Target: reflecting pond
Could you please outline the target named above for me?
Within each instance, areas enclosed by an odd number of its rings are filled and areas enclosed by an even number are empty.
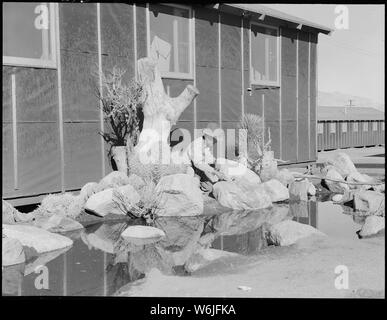
[[[134,245],[126,242],[119,236],[129,225],[142,224],[142,220],[124,220],[93,224],[80,231],[65,234],[74,240],[73,247],[57,252],[51,252],[25,264],[3,268],[2,273],[3,280],[2,295],[14,295],[33,296],[37,295],[72,296],[108,296],[113,294],[124,285],[144,277],[149,270],[155,267],[166,274],[175,274],[183,276],[190,276],[182,266],[192,254],[198,242],[207,243],[213,248],[248,255],[257,255],[262,248],[268,247],[263,235],[263,224],[268,223],[275,223],[288,218],[315,227],[331,237],[351,239],[360,242],[356,233],[361,227],[364,218],[328,201],[320,199],[306,202],[275,204],[272,208],[253,211],[231,211],[216,215],[196,217],[168,217],[158,218],[155,222],[155,226],[165,231],[166,237],[157,243],[144,245]],[[49,289],[37,289],[45,270],[48,271]]]

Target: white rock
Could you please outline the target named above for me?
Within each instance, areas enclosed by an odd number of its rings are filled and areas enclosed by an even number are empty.
[[[135,204],[140,201],[140,197],[136,190],[130,185],[126,185],[121,187],[113,188],[109,188],[97,193],[92,195],[86,202],[85,209],[92,212],[97,215],[102,217],[108,214],[120,214],[125,215],[126,213],[120,210],[114,201],[113,195],[115,190],[123,194],[130,203]]]
[[[164,231],[154,227],[149,226],[145,226],[137,225],[135,226],[130,226],[126,229],[125,229],[121,235],[121,237],[127,241],[137,244],[147,244],[156,242],[160,240],[165,237],[165,235]]]
[[[222,181],[215,184],[213,188],[213,193],[215,197],[222,206],[237,210],[260,209],[269,207],[272,205],[270,197],[261,185],[254,185],[248,184],[250,187],[240,185],[235,182]]]
[[[365,220],[365,222],[360,232],[360,236],[364,237],[373,235],[384,229],[385,229],[385,217],[375,216],[371,215],[373,216],[368,216]]]
[[[341,152],[339,152],[330,159],[328,159],[328,163],[332,164],[334,166],[341,176],[345,177],[353,173],[357,173],[357,170],[349,156],[345,153]]]
[[[308,199],[308,191],[310,187],[310,182],[305,179],[304,179],[300,181],[296,181],[292,182],[289,186],[289,190],[290,198],[293,201],[307,201]]]
[[[156,211],[157,216],[195,216],[203,214],[203,199],[201,189],[200,191],[198,180],[187,174],[180,174],[180,173],[162,177],[156,187],[155,192],[160,193],[160,206]]]
[[[23,246],[31,247],[36,250],[39,254],[42,253],[57,250],[71,246],[73,243],[73,241],[67,237],[58,234],[52,233],[37,227],[25,225],[9,225],[3,224],[3,234],[7,237],[19,240]]]
[[[340,193],[344,193],[349,190],[349,186],[347,184],[329,180],[327,179],[331,179],[339,181],[344,181],[343,177],[341,175],[334,167],[331,166],[327,168],[326,178],[325,182],[331,192]]]
[[[280,171],[279,169],[277,176],[276,174],[275,179],[279,180],[282,184],[286,187],[292,183],[295,180],[293,174],[287,169],[281,169]]]
[[[337,202],[341,202],[343,198],[343,195],[341,194],[336,194],[332,197],[332,201]]]
[[[22,244],[16,239],[9,238],[7,237],[3,237],[2,240],[2,267],[7,266],[14,265],[25,262],[25,255]]]
[[[261,180],[258,175],[251,170],[247,168],[247,166],[241,163],[235,161],[222,158],[218,158],[216,161],[216,166],[215,164],[216,169],[223,173],[227,176],[231,178],[242,179],[252,184],[260,184]]]
[[[285,220],[277,224],[269,226],[266,235],[267,239],[269,243],[281,246],[286,246],[291,245],[295,243],[299,240],[306,237],[313,235],[324,235],[323,233],[309,225],[299,223],[292,220]]]
[[[272,202],[276,202],[283,201],[289,199],[289,192],[287,188],[279,181],[275,179],[272,179],[262,183],[262,185],[264,189],[269,195]]]
[[[361,190],[354,193],[354,209],[356,210],[365,211],[369,214],[381,215],[385,215],[385,194],[376,191],[366,190]]]

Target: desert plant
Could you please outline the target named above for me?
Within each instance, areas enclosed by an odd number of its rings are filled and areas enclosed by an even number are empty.
[[[128,84],[124,84],[123,77],[126,71],[114,66],[112,70],[101,74],[102,82],[102,91],[96,87],[95,91],[100,103],[104,116],[105,121],[109,124],[110,128],[109,132],[99,132],[110,147],[117,146],[126,146],[127,144],[133,147],[137,144],[137,141],[140,131],[142,116],[142,107],[145,100],[145,96],[142,84],[132,79]]]
[[[143,187],[138,190],[141,199],[138,203],[134,204],[130,201],[126,195],[119,191],[117,189],[113,190],[113,200],[117,206],[124,214],[128,215],[133,218],[143,218],[149,223],[153,222],[155,215],[156,209],[160,206],[161,202],[161,198],[160,194],[156,189],[156,184],[152,180],[148,180]]]
[[[264,153],[271,150],[270,128],[268,128],[268,140],[266,143],[264,138],[265,132],[264,120],[261,116],[254,114],[248,113],[241,117],[238,128],[241,129],[243,139],[247,142],[247,150],[242,150],[242,155],[247,158],[248,166],[253,169],[258,169]]]

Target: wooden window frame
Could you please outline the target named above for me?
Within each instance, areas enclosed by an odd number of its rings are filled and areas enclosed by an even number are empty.
[[[329,127],[329,133],[331,134],[335,134],[337,130],[336,131],[336,126],[337,126],[336,122],[330,122]],[[334,129],[334,130],[332,129],[333,127]]]
[[[280,87],[280,74],[281,76],[280,69],[280,62],[281,58],[280,47],[280,28],[278,27],[266,25],[258,22],[252,21],[250,19],[249,30],[249,74],[250,84],[253,85],[260,85],[276,87]],[[277,36],[277,43],[276,41],[277,47],[277,81],[259,80],[255,80],[253,79],[252,56],[252,34],[251,25],[256,25],[264,28],[276,30]]]
[[[29,58],[9,56],[3,56],[3,65],[9,66],[13,66],[28,67],[36,68],[57,69],[56,38],[57,31],[56,28],[56,12],[58,4],[56,3],[47,3],[49,6],[50,31],[50,39],[49,39],[51,47],[51,53],[52,59],[45,59]]]
[[[171,79],[194,80],[194,76],[193,72],[194,68],[193,64],[194,60],[195,47],[195,43],[193,43],[195,27],[194,23],[193,10],[190,6],[183,5],[179,4],[167,3],[159,3],[159,5],[167,6],[177,8],[184,9],[189,11],[188,25],[189,29],[189,41],[188,39],[189,47],[189,73],[177,72],[172,72],[160,71],[161,76],[162,78]],[[150,12],[149,3],[147,3],[146,8],[146,14],[147,48],[147,53],[149,57],[150,49]]]

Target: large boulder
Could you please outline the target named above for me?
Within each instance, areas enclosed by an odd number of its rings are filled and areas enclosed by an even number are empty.
[[[272,202],[276,202],[283,201],[289,199],[289,192],[287,188],[279,181],[275,179],[272,179],[262,183],[262,185],[264,189],[269,195]]]
[[[22,244],[16,239],[9,238],[3,236],[2,241],[2,267],[7,266],[19,264],[25,262],[25,255]]]
[[[126,185],[130,183],[129,177],[124,173],[119,171],[113,171],[100,180],[99,185],[103,188],[112,188]]]
[[[32,221],[35,219],[35,215],[32,213],[27,214],[19,212],[16,208],[14,208],[11,204],[4,200],[2,200],[2,222],[8,224],[12,224],[28,222]]]
[[[52,233],[37,227],[26,225],[11,225],[3,224],[3,234],[7,237],[19,240],[22,245],[24,246],[33,248],[38,254],[51,251],[62,249],[73,245],[73,241],[67,237],[58,234]]]
[[[353,196],[353,200],[354,210],[365,211],[369,214],[385,216],[385,195],[376,191],[364,190],[360,190],[362,191],[355,192]]]
[[[49,216],[44,216],[37,219],[34,223],[34,225],[48,231],[53,232],[66,232],[78,230],[83,229],[83,225],[73,219],[62,214],[55,214],[57,215]]]
[[[340,153],[335,154],[332,158],[328,159],[328,163],[334,166],[339,174],[344,177],[357,172],[357,170],[352,161],[348,155],[342,152],[338,152]]]
[[[130,226],[122,232],[121,237],[125,240],[133,243],[138,245],[143,243],[143,245],[152,243],[157,242],[165,236],[165,232],[157,228],[149,226],[136,225],[134,226]]]
[[[264,225],[270,225],[278,223],[286,219],[291,219],[289,212],[289,204],[283,204],[277,205],[277,204],[270,208],[255,210],[233,211],[216,216],[211,223],[212,229],[219,235],[239,235],[248,233],[248,232],[256,230]]]
[[[272,244],[280,246],[287,246],[291,245],[295,243],[299,240],[306,237],[313,235],[323,236],[324,234],[316,229],[309,225],[299,223],[292,220],[285,220],[277,224],[269,226],[266,233],[266,238],[269,244]]]
[[[247,166],[241,163],[235,161],[222,158],[217,158],[215,166],[218,170],[234,180],[241,179],[248,182],[252,184],[260,184],[261,180],[258,175],[251,170],[247,168]]]
[[[44,197],[38,209],[34,211],[37,217],[41,216],[64,215],[72,218],[76,218],[82,211],[85,203],[85,199],[83,197],[75,195],[71,193],[63,193],[59,194],[50,194]]]
[[[385,219],[384,217],[376,216],[368,216],[366,218],[363,226],[359,233],[360,237],[367,237],[375,234],[384,229],[385,229]]]
[[[327,170],[325,177],[324,182],[327,187],[331,192],[344,194],[345,192],[349,190],[349,188],[348,184],[342,183],[340,183],[340,181],[344,181],[343,177],[341,175],[335,168],[336,167],[329,166],[325,169]],[[335,181],[333,181],[329,179],[333,179]]]
[[[130,204],[134,205],[140,201],[140,196],[134,188],[130,185],[126,185],[115,188],[109,188],[92,195],[87,201],[85,207],[86,210],[93,213],[98,216],[103,217],[109,214],[119,214],[124,215],[127,213],[120,209],[116,202],[119,200],[115,198],[114,193],[115,191],[120,193],[124,196],[126,201]]]
[[[159,194],[159,205],[155,213],[159,216],[195,216],[203,214],[203,199],[201,189],[200,191],[198,180],[189,175],[179,173],[181,174],[175,174],[162,177],[156,187],[155,192]]]
[[[263,188],[262,186],[258,185],[257,186],[251,185],[249,189],[247,186],[242,186],[234,182],[222,181],[215,183],[213,189],[213,193],[215,197],[219,202],[223,206],[237,210],[261,209],[271,206],[271,202],[270,197]]]

